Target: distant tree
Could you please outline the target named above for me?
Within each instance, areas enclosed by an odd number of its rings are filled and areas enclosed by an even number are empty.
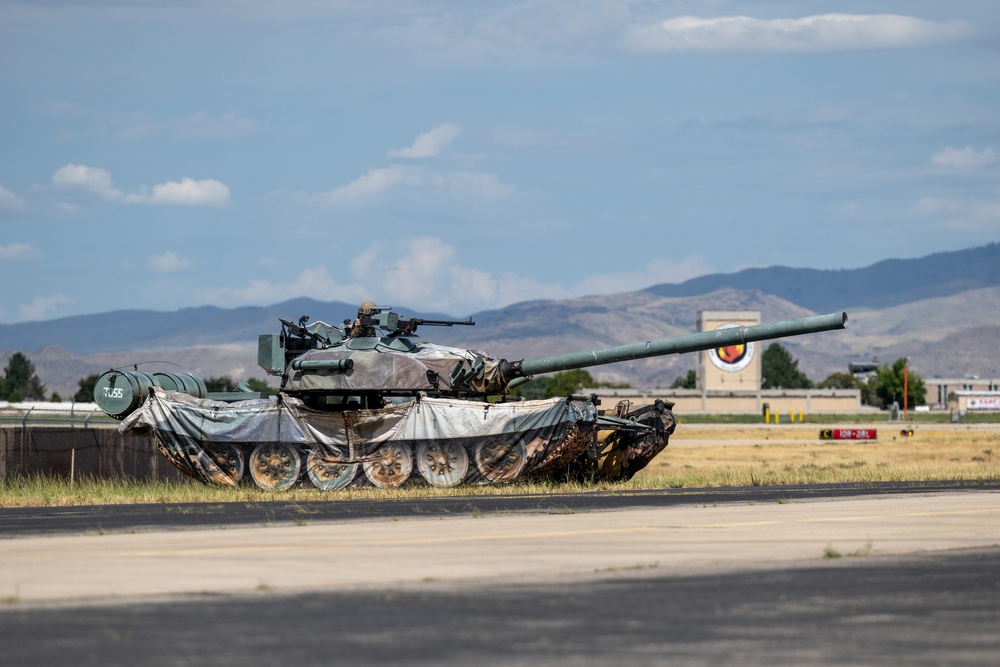
[[[53,391],[50,398],[50,402],[55,403],[61,403],[62,401],[61,395],[57,392]]]
[[[903,406],[904,370],[907,365],[907,358],[899,358],[891,366],[884,364],[876,371],[874,392],[882,402],[883,406],[888,406],[894,401]],[[926,396],[926,387],[921,377],[910,370],[908,374],[907,391],[907,404],[911,407],[924,404]]]
[[[816,386],[820,388],[837,389],[852,389],[857,388],[859,383],[857,377],[850,373],[834,372]]]
[[[674,389],[678,388],[691,389],[695,389],[697,383],[696,370],[689,370],[685,377],[678,376],[670,387]]]
[[[4,372],[5,399],[12,402],[19,402],[25,400],[45,400],[46,391],[35,372],[35,368],[32,362],[21,352],[15,352],[10,358]]]
[[[251,378],[246,381],[251,391],[273,395],[279,392],[277,389],[268,385],[266,381],[254,378]]]
[[[94,389],[100,374],[92,374],[78,380],[78,389],[72,398],[76,402],[94,402]]]
[[[535,400],[556,397],[564,397],[575,393],[584,388],[629,388],[629,383],[596,382],[587,370],[575,369],[548,375],[540,376],[511,390],[511,395],[529,400]]]
[[[874,394],[873,384],[863,378],[859,378],[853,374],[837,372],[830,375],[817,386],[821,388],[838,389],[860,389],[860,395],[861,403],[867,405],[871,405]]]
[[[230,376],[226,375],[225,376],[211,377],[204,380],[208,392],[233,392],[237,391],[237,384]]]
[[[532,381],[519,386],[512,390],[512,395],[532,400],[571,395],[586,387],[611,386],[607,383],[596,383],[588,371],[581,369],[576,369],[568,371],[560,372],[550,375],[539,377]]]
[[[576,392],[582,388],[587,387],[594,387],[595,383],[592,377],[588,371],[581,369],[576,369],[557,373],[548,378],[548,385],[546,389],[549,396],[567,396]]]
[[[774,343],[764,350],[761,359],[763,380],[762,387],[766,389],[777,388],[793,389],[798,388],[810,388],[814,385],[805,374],[798,369],[798,361],[781,345]]]

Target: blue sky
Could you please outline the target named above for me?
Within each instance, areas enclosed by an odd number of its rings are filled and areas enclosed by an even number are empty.
[[[520,301],[616,292],[754,266],[853,268],[896,257],[916,257],[1000,240],[1000,3],[993,0],[824,2],[695,0],[480,2],[285,0],[0,2],[0,322],[8,323],[127,308],[264,305],[299,296],[385,304],[460,316]]]

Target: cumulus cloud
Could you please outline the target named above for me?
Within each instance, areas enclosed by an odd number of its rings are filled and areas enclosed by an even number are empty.
[[[214,179],[196,180],[189,178],[184,178],[178,182],[170,182],[153,186],[152,191],[128,195],[124,200],[133,203],[165,204],[199,206],[224,206],[230,202],[230,191],[228,186]]]
[[[230,202],[230,190],[226,185],[215,179],[196,180],[189,178],[154,185],[151,189],[144,187],[137,192],[128,194],[124,193],[114,185],[110,172],[104,169],[85,165],[69,164],[57,170],[53,176],[53,184],[59,188],[78,188],[96,195],[108,201],[118,201],[127,203],[205,206],[224,206]]]
[[[463,171],[440,172],[414,165],[390,165],[386,167],[374,168],[350,183],[318,196],[319,201],[332,204],[357,203],[371,200],[386,192],[402,187],[413,189],[433,189],[445,191],[458,195],[490,198],[503,196],[509,193],[513,188],[504,184],[493,174],[481,172]]]
[[[987,148],[977,152],[974,148],[968,146],[962,149],[948,147],[932,157],[932,162],[948,167],[959,169],[982,167],[993,163],[997,159],[992,148]]]
[[[744,16],[734,16],[705,19],[691,16],[685,16],[633,27],[626,32],[626,43],[637,50],[660,52],[686,51],[806,52],[817,52],[912,48],[932,44],[959,40],[971,35],[971,27],[963,22],[935,22],[907,16],[886,14],[879,15],[835,14],[830,13],[795,19],[760,19]]]
[[[185,258],[181,258],[172,251],[167,251],[161,255],[150,257],[146,263],[146,269],[160,273],[171,273],[183,271],[190,269],[192,265],[191,261]]]
[[[446,123],[418,136],[411,147],[398,150],[392,150],[388,151],[388,157],[395,157],[413,159],[433,157],[438,155],[462,133],[462,129],[452,124]]]
[[[13,243],[6,245],[0,245],[0,261],[26,259],[36,255],[36,251],[32,246],[24,244]]]
[[[235,305],[274,303],[301,296],[322,300],[363,301],[372,293],[369,289],[358,285],[342,284],[333,279],[325,267],[313,267],[303,271],[294,280],[286,282],[275,282],[259,279],[252,280],[244,286],[204,289],[197,292],[204,303],[223,303]]]
[[[44,319],[52,311],[63,305],[68,304],[70,301],[66,295],[60,294],[35,298],[31,304],[21,306],[19,309],[20,315],[20,319],[24,321],[35,321]]]
[[[63,188],[81,188],[108,200],[120,200],[124,198],[124,194],[114,186],[110,173],[102,168],[91,167],[84,165],[69,164],[55,171],[52,179],[53,185]]]

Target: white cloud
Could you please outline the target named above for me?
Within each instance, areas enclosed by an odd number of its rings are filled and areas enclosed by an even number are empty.
[[[925,45],[962,39],[973,32],[968,24],[958,21],[943,23],[899,15],[824,14],[795,19],[760,19],[743,16],[734,16],[705,19],[691,16],[680,17],[630,28],[626,34],[626,43],[637,50],[662,52],[681,51],[807,52],[813,52],[911,48]]]
[[[338,187],[327,193],[317,196],[318,201],[335,204],[358,203],[372,200],[382,194],[400,187],[406,187],[412,189],[433,189],[446,191],[458,195],[491,198],[504,196],[512,191],[511,187],[504,184],[493,174],[467,171],[437,172],[418,165],[391,165],[386,167],[368,169],[367,173],[346,185]]]
[[[12,192],[0,185],[0,211],[16,211],[26,209],[27,204],[24,200],[17,196]]]
[[[407,304],[420,304],[420,308],[427,310],[442,310],[448,312],[471,312],[485,303],[496,302],[498,281],[486,273],[459,264],[457,249],[435,238],[425,237],[412,240],[405,249],[373,247],[351,264],[352,277],[363,284],[377,285],[378,291],[392,301]]]
[[[31,304],[22,306],[19,309],[21,321],[35,321],[44,319],[53,310],[70,302],[67,296],[60,294],[50,296],[35,298]]]
[[[166,251],[163,255],[150,257],[146,263],[146,268],[152,271],[160,273],[171,273],[183,271],[191,268],[192,262],[185,258],[181,258],[172,251]]]
[[[224,303],[228,306],[252,304],[270,304],[302,296],[327,301],[331,300],[354,301],[360,302],[370,297],[370,290],[356,285],[342,285],[332,278],[325,267],[315,267],[303,271],[293,282],[277,283],[265,280],[253,280],[244,287],[226,288],[216,288],[200,290],[198,294],[203,303]]]
[[[968,146],[963,149],[948,147],[932,157],[932,162],[948,167],[959,169],[982,167],[993,163],[997,159],[992,148],[987,148],[978,152],[973,148]]]
[[[91,167],[84,165],[69,164],[55,171],[52,180],[53,184],[58,187],[67,188],[81,188],[109,200],[119,200],[124,197],[123,193],[114,186],[110,173],[102,168]]]
[[[343,203],[368,199],[409,180],[411,184],[417,184],[419,168],[400,166],[390,166],[381,168],[372,168],[364,175],[358,178],[347,185],[336,188],[324,197],[331,203]]]
[[[131,203],[142,203],[199,206],[224,206],[230,202],[230,190],[225,184],[213,179],[200,180],[196,181],[190,178],[184,178],[178,182],[170,182],[153,186],[151,193],[129,194],[125,200]]]
[[[398,150],[392,150],[388,151],[388,157],[396,157],[414,159],[437,156],[462,133],[462,129],[448,122],[418,136],[411,147]]]
[[[125,194],[114,185],[110,172],[101,168],[73,164],[69,164],[55,171],[52,181],[55,186],[61,188],[79,188],[97,195],[108,201],[120,201],[128,203],[205,206],[224,206],[230,202],[230,190],[225,184],[213,179],[196,180],[189,178],[183,178],[179,181],[170,181],[152,187],[151,191],[144,187],[135,193]]]
[[[34,256],[37,254],[35,250],[32,246],[24,244],[13,243],[6,245],[0,245],[0,261],[26,259]]]

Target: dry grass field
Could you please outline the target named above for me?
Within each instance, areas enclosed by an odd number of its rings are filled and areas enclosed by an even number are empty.
[[[382,500],[439,496],[560,493],[599,489],[607,490],[796,484],[826,482],[961,480],[1000,480],[1000,424],[966,425],[934,424],[913,426],[913,436],[901,436],[902,425],[882,423],[867,426],[878,430],[877,441],[820,441],[818,425],[682,424],[671,439],[670,446],[632,480],[620,483],[523,483],[501,486],[466,486],[449,489],[420,486],[391,490],[362,487],[324,493],[306,485],[281,493],[268,493],[247,485],[236,489],[208,487],[195,483],[146,483],[100,480],[79,480],[71,486],[66,480],[42,478],[17,479],[0,482],[0,507],[85,505],[135,503],[310,501],[351,499]],[[846,428],[866,428],[864,424],[849,424]]]
[[[680,425],[675,433],[668,448],[632,481],[640,485],[676,487],[764,485],[827,482],[958,480],[1000,479],[1000,424],[962,425],[940,424],[909,426],[914,435],[903,435],[903,425],[883,423],[870,425],[852,424],[847,428],[875,428],[878,439],[869,441],[823,440],[819,438],[821,427],[816,425]]]

